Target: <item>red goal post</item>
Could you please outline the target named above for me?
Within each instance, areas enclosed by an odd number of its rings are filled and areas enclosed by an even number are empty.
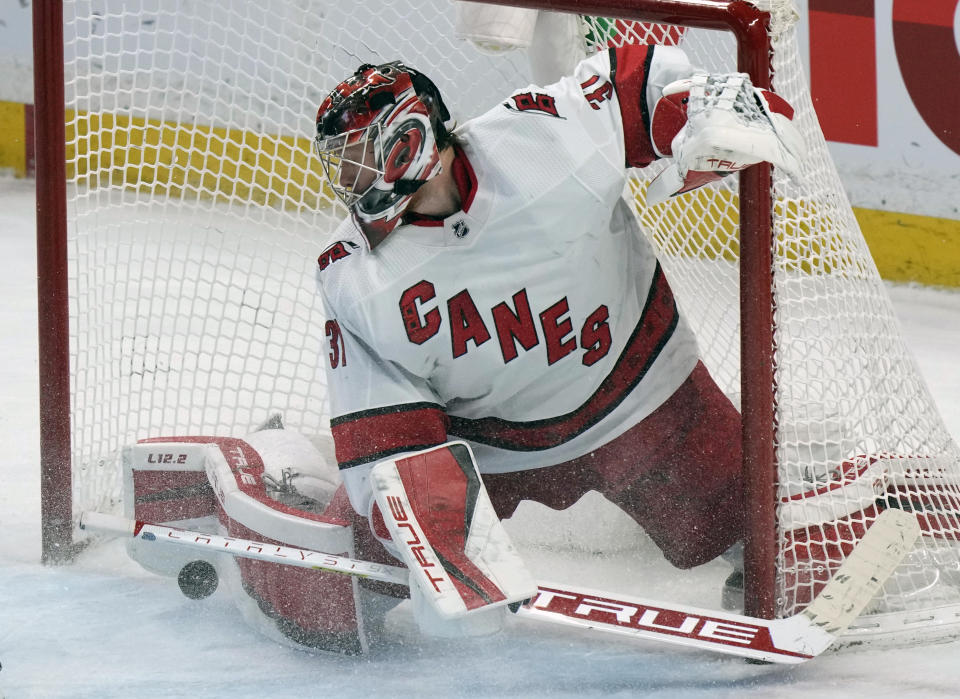
[[[36,104],[43,556],[49,563],[73,556],[72,527],[80,507],[117,507],[117,451],[132,440],[163,434],[241,434],[256,422],[256,407],[276,409],[307,426],[323,422],[322,373],[302,368],[322,355],[291,349],[323,340],[311,332],[318,310],[291,280],[297,260],[310,258],[310,232],[339,213],[315,172],[308,133],[319,96],[362,60],[399,58],[429,69],[445,94],[456,92],[457,76],[471,75],[471,92],[489,91],[454,116],[466,120],[527,78],[520,58],[486,58],[453,37],[450,2],[344,4],[327,0],[269,0],[205,5],[175,19],[142,2],[101,1],[106,11],[94,11],[92,0],[74,0],[63,18],[60,3],[34,3]],[[949,575],[960,563],[954,544],[960,534],[960,457],[899,338],[898,326],[831,162],[810,101],[791,30],[781,24],[791,0],[644,0],[593,2],[517,0],[491,3],[581,14],[593,49],[614,41],[666,41],[679,44],[708,70],[748,72],[754,84],[783,92],[795,107],[811,154],[802,183],[786,181],[765,164],[658,207],[644,207],[647,172],[638,172],[631,184],[637,218],[655,245],[682,309],[691,318],[708,366],[742,412],[748,522],[746,541],[746,612],[758,617],[788,616],[809,601],[883,506],[927,509],[925,542],[888,586],[873,610],[888,630],[913,629],[904,615],[921,608],[960,609],[960,590]],[[436,32],[436,41],[416,40],[425,25]],[[954,632],[956,623],[939,616],[934,626]]]
[[[42,130],[35,147],[36,161],[38,317],[38,330],[41,482],[42,556],[44,562],[53,563],[67,561],[73,556],[73,530],[71,453],[69,307],[67,236],[67,184],[65,154],[63,18],[62,2],[34,2],[33,9],[35,128]]]

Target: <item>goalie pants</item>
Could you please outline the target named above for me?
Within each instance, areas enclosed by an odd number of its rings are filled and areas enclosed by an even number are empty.
[[[670,563],[679,568],[689,568],[711,561],[742,538],[744,508],[742,493],[741,425],[739,413],[715,383],[704,365],[699,362],[689,377],[664,404],[624,434],[588,455],[551,467],[499,474],[483,474],[484,485],[500,519],[510,518],[522,500],[532,500],[557,510],[570,507],[591,489],[600,492],[642,526]],[[356,515],[355,538],[358,557],[394,565],[396,561],[372,535],[363,518]],[[399,596],[406,596],[406,590],[390,584],[363,581],[364,587]]]
[[[591,489],[599,492],[639,523],[675,567],[688,568],[708,562],[738,541],[742,537],[744,508],[742,493],[741,424],[739,413],[715,383],[704,365],[699,362],[689,377],[663,405],[620,437],[584,456],[561,464],[534,470],[497,474],[484,474],[483,481],[500,519],[511,517],[521,500],[533,500],[555,509],[567,509]]]

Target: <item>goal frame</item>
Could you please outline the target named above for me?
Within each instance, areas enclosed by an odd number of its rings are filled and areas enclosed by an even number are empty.
[[[44,563],[67,563],[75,554],[72,507],[69,308],[66,189],[63,12],[61,0],[36,0],[33,5],[36,167],[39,376],[42,557]],[[773,253],[774,248],[772,178],[770,165],[760,164],[742,172],[739,179],[740,213],[740,336],[744,494],[747,504],[745,546],[745,613],[758,618],[775,617],[776,551],[776,490],[774,338]],[[749,74],[755,86],[769,89],[772,83],[769,14],[741,0],[599,0],[485,0],[490,3],[573,13],[587,13],[631,20],[726,31],[736,38],[738,70]]]

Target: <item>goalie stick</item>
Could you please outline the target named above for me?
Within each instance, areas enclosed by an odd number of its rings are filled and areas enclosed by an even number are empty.
[[[139,521],[92,511],[81,514],[79,525],[81,530],[116,536],[131,536],[147,542],[169,543],[208,553],[225,553],[235,556],[317,570],[347,574],[392,583],[409,585],[408,572],[406,568],[363,561],[312,550],[260,542],[234,537],[223,536]]]
[[[767,662],[794,664],[808,660],[824,652],[858,615],[911,548],[921,531],[915,516],[901,510],[891,509],[883,511],[822,591],[806,609],[791,617],[771,620],[543,582],[539,583],[536,596],[516,609],[518,616],[642,639],[670,643]],[[127,519],[88,511],[81,516],[79,528],[93,532],[134,537],[144,541],[165,542],[209,553],[216,551],[247,558],[359,576],[387,582],[409,584],[407,569],[396,566],[383,565],[310,550],[215,535]]]

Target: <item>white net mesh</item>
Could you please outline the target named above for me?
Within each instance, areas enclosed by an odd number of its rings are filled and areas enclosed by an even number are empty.
[[[430,74],[461,121],[492,106],[506,93],[529,82],[530,69],[523,52],[489,55],[454,37],[452,4],[443,0],[371,0],[361,5],[323,0],[237,0],[228,4],[161,0],[71,0],[65,3],[68,128],[75,510],[116,508],[120,497],[118,450],[138,438],[175,434],[243,434],[276,409],[304,432],[326,429],[323,370],[324,326],[312,284],[315,261],[330,228],[343,215],[323,185],[310,146],[315,110],[325,92],[362,63],[402,59]],[[960,602],[960,560],[957,551],[960,457],[900,339],[898,324],[830,159],[813,110],[790,26],[795,16],[791,3],[778,0],[773,5],[775,88],[793,104],[810,153],[801,184],[775,179],[776,439],[781,494],[780,529],[778,612],[787,615],[806,604],[875,514],[877,502],[919,509],[929,534],[885,588],[871,618],[910,631],[918,609],[948,629],[939,607]],[[638,219],[656,245],[681,307],[696,330],[705,362],[721,386],[739,406],[738,201],[736,176],[653,208],[642,205],[646,182],[663,167],[656,163],[630,182]],[[648,41],[680,44],[701,67],[717,72],[735,70],[735,41],[723,32],[592,19],[585,24],[589,44]]]
[[[947,431],[926,386],[905,347],[893,309],[830,158],[814,112],[792,32],[774,36],[774,88],[798,108],[797,119],[811,152],[800,183],[775,181],[777,247],[775,256],[777,403],[777,449],[781,496],[810,491],[812,483],[836,482],[842,465],[857,460],[874,460],[882,466],[869,472],[878,503],[917,511],[926,531],[915,552],[884,587],[884,596],[873,605],[876,612],[908,612],[891,620],[890,627],[906,630],[925,616],[917,611],[960,602],[956,572],[960,567],[958,504],[959,450]],[[822,562],[832,572],[861,524],[871,522],[873,512],[850,505],[848,518],[820,523],[815,516],[782,525],[780,559],[782,612],[789,613],[807,602],[823,580]],[[945,611],[930,627],[942,624],[950,634],[951,613]],[[874,622],[865,622],[859,629],[869,632]],[[913,573],[916,568],[925,568],[925,576]]]

